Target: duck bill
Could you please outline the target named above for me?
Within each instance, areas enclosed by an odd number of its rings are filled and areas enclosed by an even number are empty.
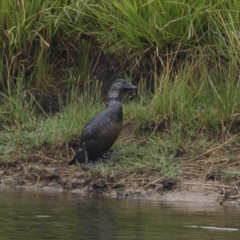
[[[126,83],[125,83],[123,87],[123,91],[125,91],[134,90],[138,88],[134,85],[128,82]]]

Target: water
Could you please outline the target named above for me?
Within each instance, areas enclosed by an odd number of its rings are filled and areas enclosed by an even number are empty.
[[[121,240],[130,239],[138,240],[145,239],[149,240],[154,239],[202,239],[206,240],[239,239],[240,233],[240,206],[236,207],[230,207],[211,205],[204,205],[180,203],[176,204],[165,204],[143,200],[111,199],[99,197],[82,197],[77,194],[63,193],[37,192],[28,192],[21,190],[10,191],[5,189],[0,189],[0,239],[85,239],[96,239],[100,240],[113,239],[117,239]]]

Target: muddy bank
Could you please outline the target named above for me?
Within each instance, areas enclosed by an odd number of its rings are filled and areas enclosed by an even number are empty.
[[[206,203],[227,204],[240,204],[240,196],[238,188],[238,182],[227,182],[216,176],[217,171],[207,174],[207,168],[200,166],[196,163],[183,163],[179,160],[179,164],[183,170],[180,177],[176,180],[159,177],[159,170],[140,169],[136,172],[124,173],[120,173],[113,177],[104,177],[97,173],[92,171],[85,167],[68,167],[68,161],[62,160],[63,161],[49,159],[36,155],[32,155],[28,161],[24,160],[19,160],[13,163],[6,165],[2,164],[0,167],[0,182],[1,186],[9,186],[19,188],[28,188],[41,190],[60,191],[68,191],[76,193],[88,193],[92,194],[96,193],[115,198],[134,198],[149,199],[161,201],[177,201]]]

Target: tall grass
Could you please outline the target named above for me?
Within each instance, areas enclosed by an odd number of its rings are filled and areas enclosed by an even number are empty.
[[[67,79],[72,70],[74,74],[83,75],[82,80],[84,82],[91,66],[89,58],[96,56],[96,52],[113,53],[124,61],[131,61],[133,69],[139,65],[153,65],[157,62],[161,63],[162,67],[167,68],[178,55],[190,54],[194,51],[201,51],[202,47],[210,60],[219,57],[224,60],[231,61],[237,65],[239,60],[239,30],[239,1],[221,1],[217,0],[194,2],[188,0],[180,1],[120,1],[116,0],[110,1],[103,0],[96,2],[88,0],[82,1],[33,1],[21,0],[13,2],[1,1],[0,20],[2,31],[0,38],[0,45],[2,50],[0,54],[1,69],[0,74],[1,84],[8,88],[15,82],[19,76],[23,76],[25,84],[35,86],[45,85],[54,80]],[[150,56],[142,63],[138,61],[150,52]]]
[[[192,1],[188,0],[162,1],[131,0],[93,1],[89,0],[65,1],[34,1],[21,0],[17,1],[0,1],[0,19],[1,27],[0,44],[1,48],[0,57],[0,115],[1,129],[4,133],[0,137],[0,154],[10,154],[20,149],[42,146],[46,142],[53,146],[67,144],[74,134],[79,134],[85,122],[93,115],[104,107],[100,99],[100,87],[97,83],[94,70],[101,56],[110,57],[109,73],[124,75],[138,80],[138,96],[124,106],[125,119],[133,123],[137,134],[143,136],[141,128],[148,128],[147,136],[162,134],[160,138],[154,138],[159,144],[156,148],[161,147],[164,157],[181,146],[189,143],[192,138],[201,135],[204,143],[203,129],[205,129],[230,136],[234,124],[240,122],[239,115],[239,38],[240,6],[238,0],[226,1],[215,0],[207,1]],[[69,86],[69,103],[67,107],[62,107],[61,112],[54,116],[44,113],[40,117],[35,111],[36,99],[32,95],[27,101],[25,94],[29,88],[40,88],[64,82]],[[79,97],[76,90],[82,83],[86,84],[83,94]],[[89,85],[89,79],[94,80],[93,85]],[[163,137],[163,142],[159,141]]]
[[[62,108],[61,112],[54,115],[46,113],[38,115],[35,110],[34,98],[26,102],[23,98],[23,94],[14,95],[16,98],[10,97],[6,94],[1,94],[2,101],[6,104],[0,106],[0,119],[1,125],[0,148],[0,159],[2,158],[6,160],[10,159],[14,156],[26,152],[31,152],[31,149],[37,149],[38,152],[46,144],[50,147],[58,146],[61,147],[67,145],[68,142],[72,140],[75,135],[79,137],[82,128],[86,121],[102,109],[104,108],[104,106],[100,99],[101,86],[97,81],[86,83],[83,92],[79,95],[78,91],[71,86],[69,89],[70,96],[68,106]]]

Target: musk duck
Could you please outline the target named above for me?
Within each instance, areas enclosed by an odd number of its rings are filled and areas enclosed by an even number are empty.
[[[102,157],[111,147],[114,143],[118,137],[121,131],[123,123],[123,115],[122,106],[120,98],[120,93],[126,91],[135,90],[137,87],[123,79],[116,79],[112,84],[108,92],[108,104],[106,108],[91,119],[89,121],[85,126],[82,131],[80,139],[79,149],[77,150],[76,154],[71,162],[69,162],[69,165],[80,163],[88,164],[90,160],[96,160]]]

